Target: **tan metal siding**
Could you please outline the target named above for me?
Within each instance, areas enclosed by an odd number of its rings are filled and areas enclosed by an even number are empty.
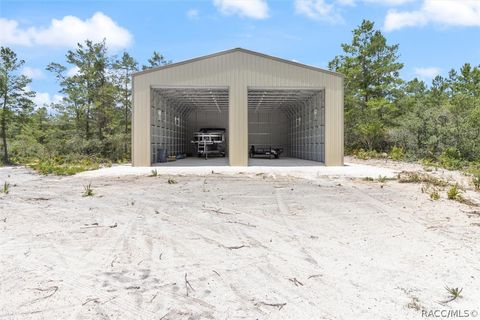
[[[134,91],[133,101],[134,105],[132,157],[134,166],[150,166],[151,162],[150,147],[150,87],[155,85],[162,86],[228,86],[230,107],[229,114],[229,153],[230,165],[248,166],[248,121],[247,88],[251,86],[262,87],[308,87],[325,89],[325,165],[343,165],[343,78],[338,75],[280,61],[244,52],[240,50],[216,56],[146,73],[139,74],[134,77]]]

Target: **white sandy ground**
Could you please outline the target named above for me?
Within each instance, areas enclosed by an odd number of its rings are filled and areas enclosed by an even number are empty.
[[[344,168],[206,168],[184,169],[157,168],[161,176],[148,178],[151,169],[120,166],[81,174],[71,177],[39,176],[24,168],[0,168],[0,184],[7,180],[11,185],[10,194],[0,196],[0,319],[384,319],[425,319],[412,303],[426,310],[480,310],[480,209],[448,200],[442,190],[440,201],[431,201],[418,184],[367,182],[353,177],[387,175],[395,172],[391,169],[352,165]],[[443,306],[440,302],[448,298],[445,285],[463,288],[462,297]],[[94,197],[82,197],[83,186],[91,182],[95,193]],[[167,184],[169,178],[176,180],[177,184]]]

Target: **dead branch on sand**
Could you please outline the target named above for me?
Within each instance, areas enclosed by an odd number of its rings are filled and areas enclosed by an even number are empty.
[[[226,248],[231,250],[240,249],[246,247],[245,245],[241,245],[239,246],[233,246],[229,247],[227,246]]]
[[[295,278],[289,278],[289,281],[293,282],[295,285],[296,286],[303,286],[303,283],[302,283]]]
[[[185,281],[186,292],[187,298],[189,295],[189,290],[195,291],[195,290],[190,283],[187,278],[187,274],[186,272],[184,277]]]
[[[44,289],[40,288],[32,288],[32,290],[36,290],[44,292],[51,291],[53,290],[53,292],[43,297],[36,299],[35,301],[48,298],[52,296],[58,291],[59,287],[57,286],[53,286]]]
[[[99,298],[88,298],[83,304],[82,302],[82,306],[86,305],[87,303],[92,302],[99,303]]]
[[[276,307],[280,310],[287,304],[285,303],[268,303],[260,301],[260,302],[255,303],[255,306],[263,305],[267,306]]]

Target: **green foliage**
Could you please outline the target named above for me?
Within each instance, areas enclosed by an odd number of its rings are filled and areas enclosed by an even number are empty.
[[[455,148],[449,147],[444,149],[442,153],[438,158],[439,164],[443,167],[447,169],[451,169],[454,170],[459,169],[465,166],[466,165],[465,161],[461,159],[461,155],[460,152]]]
[[[460,191],[457,184],[453,185],[455,186],[451,186],[447,192],[447,198],[450,200],[456,200],[460,194]]]
[[[403,66],[398,60],[398,45],[389,45],[380,31],[375,30],[373,22],[363,21],[361,25],[353,31],[352,43],[342,45],[343,53],[330,62],[329,69],[345,74],[345,150],[368,150],[368,154],[362,151],[357,153],[358,158],[367,159],[375,157],[374,155],[390,150],[389,157],[395,160],[410,159],[429,159],[432,163],[450,169],[459,169],[471,163],[480,161],[480,83],[480,66],[474,67],[467,63],[458,70],[451,70],[447,78],[437,76],[429,86],[417,79],[404,83],[399,77],[399,73]]]
[[[158,171],[155,169],[151,170],[151,172],[150,177],[154,177],[158,176]]]
[[[99,168],[107,166],[111,166],[111,164],[108,160],[98,159],[93,157],[71,156],[65,157],[58,156],[54,157],[41,159],[34,159],[27,163],[27,165],[39,173],[45,175],[49,174],[62,175],[73,175],[77,173],[90,170],[94,170]]]
[[[365,151],[364,149],[361,149],[353,151],[353,155],[357,158],[359,159],[366,160],[374,158],[381,158],[382,156],[380,153],[374,150]]]
[[[403,148],[395,146],[393,146],[389,153],[389,158],[393,160],[398,161],[403,160],[405,156]]]
[[[374,178],[370,177],[364,177],[363,180],[366,181],[370,181],[368,182],[374,181]]]
[[[177,184],[178,182],[172,178],[170,178],[167,180],[168,184]]]
[[[84,186],[84,191],[82,196],[85,197],[93,196],[94,194],[93,187],[92,189],[92,185],[90,182],[88,185]]]
[[[19,60],[15,52],[7,47],[0,47],[0,134],[2,146],[2,162],[9,165],[10,161],[8,149],[9,131],[15,122],[20,123],[24,123],[28,114],[33,109],[33,103],[31,99],[35,94],[27,88],[32,80],[23,75],[19,75],[19,71],[26,61]]]

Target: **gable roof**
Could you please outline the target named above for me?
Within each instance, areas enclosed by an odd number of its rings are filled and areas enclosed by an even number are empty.
[[[340,73],[316,67],[273,56],[249,50],[241,48],[236,48],[227,50],[216,53],[203,56],[178,62],[162,66],[156,67],[141,71],[136,72],[131,75],[133,76],[137,76],[153,72],[186,64],[207,59],[219,56],[236,52],[240,52],[276,61],[293,65],[299,67],[305,68],[316,71],[330,74],[335,76],[344,77],[344,75]]]

